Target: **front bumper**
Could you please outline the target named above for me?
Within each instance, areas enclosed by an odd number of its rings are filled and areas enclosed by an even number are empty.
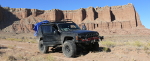
[[[94,39],[96,40],[90,40],[86,41],[76,40],[76,43],[90,43],[99,42],[101,40],[97,39]]]

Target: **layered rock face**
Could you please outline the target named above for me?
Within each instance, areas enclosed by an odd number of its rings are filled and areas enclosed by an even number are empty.
[[[52,21],[50,20],[57,21],[61,21],[65,19],[67,19],[69,21],[74,21],[76,24],[80,25],[81,23],[85,23],[87,27],[88,30],[104,30],[121,29],[129,29],[140,28],[144,28],[144,27],[140,21],[140,18],[133,5],[129,3],[129,4],[121,6],[116,6],[108,7],[110,6],[101,7],[97,7],[95,8],[91,7],[85,8],[81,8],[77,10],[61,10],[57,9],[47,10],[29,9],[23,8],[14,8],[4,7],[0,7],[0,30],[6,32],[11,32],[24,33],[33,32],[33,30],[32,29],[34,24],[43,20],[47,20]]]

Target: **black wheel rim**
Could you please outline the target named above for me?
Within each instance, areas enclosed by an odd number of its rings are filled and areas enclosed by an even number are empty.
[[[70,51],[70,49],[68,45],[64,47],[66,48],[65,49],[68,54]]]

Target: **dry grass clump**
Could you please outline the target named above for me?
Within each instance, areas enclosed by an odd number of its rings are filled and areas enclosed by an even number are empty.
[[[6,40],[14,41],[18,41],[19,42],[24,41],[22,39],[10,38],[6,38]]]
[[[150,42],[147,42],[144,46],[144,48],[143,48],[145,52],[146,53],[150,55]]]
[[[2,61],[55,61],[54,57],[50,56],[52,55],[48,55],[44,56],[46,55],[39,56],[35,56],[29,57],[24,55],[27,53],[22,52],[21,54],[20,52],[15,54],[13,53],[8,53],[2,54],[0,58],[1,58]]]
[[[115,41],[101,41],[100,44],[103,44],[101,45],[109,47],[122,46],[128,46],[126,45],[132,46],[141,47],[145,47],[145,46],[149,48],[150,48],[150,42],[138,41],[129,41],[125,42],[119,41],[121,42]]]
[[[139,41],[134,41],[133,44],[135,46],[140,47],[144,46],[144,43]]]
[[[5,59],[6,57],[6,61],[16,61],[17,59],[13,56],[6,56]]]
[[[13,49],[17,46],[15,45],[11,45],[7,46],[8,48]]]
[[[105,52],[109,49],[105,47],[101,50]]]
[[[117,46],[121,46],[119,47],[123,46],[125,46],[129,47],[127,46],[133,47],[139,50],[144,50],[146,52],[144,53],[150,54],[150,41],[101,41],[100,44],[106,48],[101,49],[103,50],[101,51],[107,51],[109,47],[110,48]],[[108,47],[108,48],[107,49],[107,47]]]
[[[130,41],[132,42],[129,41],[124,44],[137,47],[141,47],[145,50],[146,49],[150,49],[150,42],[144,41]]]
[[[39,56],[33,57],[32,56],[30,60],[33,61],[55,61],[54,57],[53,57],[50,55],[49,55],[45,57],[43,56]]]
[[[22,38],[23,39],[11,38],[6,38],[5,40],[15,41],[20,42],[27,42],[32,43],[36,43],[36,40],[32,39],[28,39]]]
[[[1,60],[6,61],[17,61],[16,57],[12,56],[14,55],[6,54],[4,54],[3,53],[2,58]]]
[[[103,47],[102,50],[104,52],[111,52],[111,49],[106,47]]]
[[[116,43],[112,41],[102,41],[99,43],[107,47],[115,47],[116,45]]]
[[[28,58],[26,58],[21,54],[19,53],[15,54],[11,54],[5,53],[7,54],[2,54],[2,60],[5,61],[21,61],[19,60],[27,61]],[[18,54],[19,54],[19,55],[18,56]]]
[[[150,47],[150,42],[148,42],[147,45],[148,46]]]

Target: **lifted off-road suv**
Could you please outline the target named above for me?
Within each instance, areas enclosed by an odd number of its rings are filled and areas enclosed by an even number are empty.
[[[37,39],[39,43],[39,48],[40,52],[45,53],[47,53],[49,51],[49,47],[51,47],[55,48],[56,46],[60,46],[60,45],[62,46],[62,50],[63,54],[67,57],[74,57],[76,55],[77,51],[80,51],[81,49],[84,50],[93,51],[97,51],[99,48],[99,43],[98,45],[99,39],[99,33],[95,31],[83,30],[80,29],[74,22],[70,21],[61,21],[59,22],[52,22],[44,24],[41,24],[38,29],[37,35]]]

